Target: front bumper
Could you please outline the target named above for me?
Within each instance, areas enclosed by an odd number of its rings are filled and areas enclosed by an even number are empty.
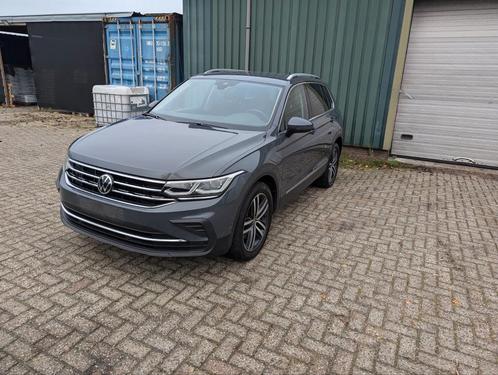
[[[80,189],[70,184],[62,173],[58,179],[61,201],[61,219],[65,225],[78,232],[122,249],[154,256],[172,257],[202,256],[207,254],[218,255],[226,253],[231,246],[233,230],[236,220],[246,176],[241,174],[234,180],[224,195],[218,198],[190,201],[179,201],[156,207],[142,207],[112,200]]]

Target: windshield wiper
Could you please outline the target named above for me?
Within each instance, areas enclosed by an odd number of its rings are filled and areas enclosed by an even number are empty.
[[[160,116],[149,112],[146,112],[141,115],[149,117],[153,118],[158,119],[159,119],[167,121],[166,119]]]
[[[199,127],[212,129],[216,128],[227,129],[226,127],[220,125],[216,125],[202,122],[192,121],[174,121],[176,122],[185,124],[192,125]],[[150,112],[146,112],[142,114],[142,115],[153,118],[168,121],[167,119],[156,114]]]
[[[206,129],[214,131],[229,133],[234,134],[239,134],[234,130],[220,125],[216,125],[207,123],[192,121],[177,121],[175,122],[186,124],[188,124],[190,128]]]
[[[207,123],[194,121],[178,121],[176,122],[187,124],[205,128],[217,128],[226,129],[228,128],[224,126]]]
[[[210,124],[206,123],[208,122],[190,121],[186,121],[183,123],[193,125],[205,128],[209,128],[211,129],[216,128],[225,129],[229,129],[225,126]]]

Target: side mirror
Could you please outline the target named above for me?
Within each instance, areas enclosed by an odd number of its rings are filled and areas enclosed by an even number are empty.
[[[158,100],[155,100],[153,101],[148,104],[148,108],[151,109],[155,107],[159,102]]]
[[[314,130],[314,127],[312,123],[308,120],[301,117],[293,117],[289,119],[287,126],[287,135],[290,135],[294,133],[304,133],[309,132]]]

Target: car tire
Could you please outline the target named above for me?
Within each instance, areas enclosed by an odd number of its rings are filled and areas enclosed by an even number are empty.
[[[322,188],[327,188],[331,187],[334,183],[338,173],[341,149],[338,143],[334,143],[329,161],[327,168],[321,176],[315,181],[315,185]]]
[[[258,182],[251,190],[243,203],[237,220],[232,243],[228,255],[233,258],[240,261],[247,261],[256,257],[263,247],[270,229],[273,210],[273,198],[270,188],[264,182]]]

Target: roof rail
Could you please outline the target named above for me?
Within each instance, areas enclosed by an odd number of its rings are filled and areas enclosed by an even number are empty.
[[[203,74],[207,75],[212,74],[227,72],[228,73],[247,73],[249,72],[245,70],[233,69],[223,69],[217,68],[219,69],[211,69],[204,72]]]
[[[320,79],[320,77],[316,75],[307,73],[294,73],[287,76],[287,80],[289,80],[289,81],[295,78],[302,77],[308,77],[318,79]]]

